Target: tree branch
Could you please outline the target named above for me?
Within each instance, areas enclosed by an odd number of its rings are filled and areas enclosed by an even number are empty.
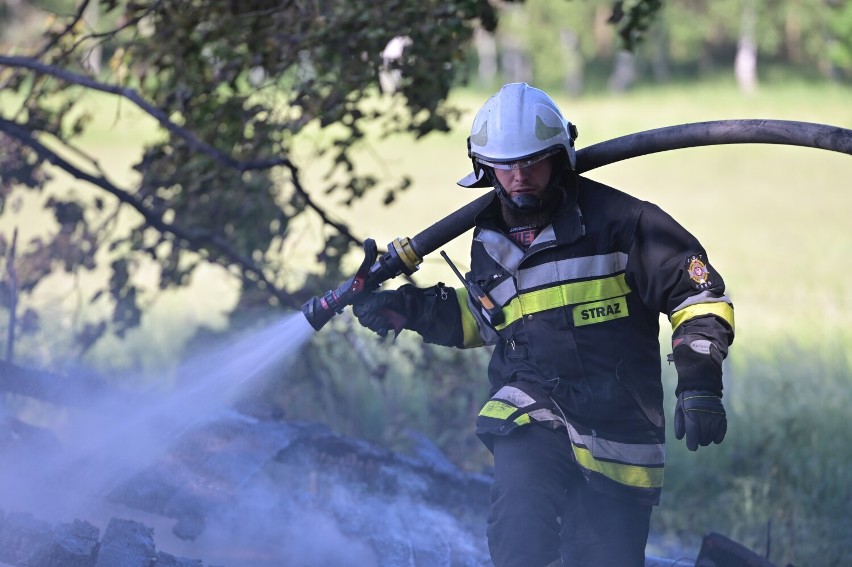
[[[29,69],[39,74],[44,74],[97,91],[115,95],[128,99],[156,120],[171,133],[187,142],[192,148],[217,162],[241,172],[270,169],[279,166],[287,167],[291,174],[291,179],[295,189],[305,201],[306,205],[319,215],[324,224],[331,226],[355,244],[361,245],[363,241],[352,234],[346,226],[331,219],[324,209],[314,202],[299,181],[298,168],[286,157],[246,161],[238,160],[205,142],[192,132],[171,121],[163,110],[149,103],[135,89],[104,84],[89,77],[68,71],[42,62],[32,58],[0,55],[0,65]]]
[[[163,0],[158,0],[150,5],[144,12],[137,16],[126,21],[116,28],[105,32],[91,33],[80,39],[82,40],[91,39],[107,39],[113,37],[122,31],[139,23],[143,19],[157,10],[163,2]]]
[[[222,238],[214,234],[207,234],[201,236],[172,223],[165,222],[162,217],[149,210],[141,201],[129,192],[118,187],[105,177],[92,175],[79,169],[48,148],[33,136],[29,130],[19,124],[0,117],[0,131],[18,140],[31,148],[43,159],[76,178],[101,188],[123,203],[129,205],[143,217],[147,224],[165,234],[170,234],[193,245],[199,251],[205,243],[213,244],[230,263],[239,266],[244,273],[253,274],[265,285],[269,292],[285,305],[289,303],[290,296],[267,279],[262,270],[249,258],[234,249],[232,245]]]
[[[357,238],[349,231],[348,227],[335,221],[330,218],[323,208],[314,203],[309,194],[300,183],[298,169],[296,166],[290,163],[287,166],[291,173],[291,181],[296,191],[305,201],[307,205],[319,215],[324,224],[331,226],[343,235],[350,241],[359,246],[363,244],[362,240]]]
[[[163,127],[176,136],[184,140],[196,151],[241,172],[270,168],[276,166],[290,164],[288,158],[270,158],[261,160],[245,161],[240,161],[201,140],[195,134],[171,121],[163,110],[149,103],[136,91],[130,88],[104,84],[89,77],[50,65],[29,57],[8,56],[0,55],[0,65],[27,68],[37,73],[53,76],[69,83],[80,85],[89,89],[119,96],[128,99],[160,123]]]
[[[51,38],[51,40],[43,46],[35,56],[34,59],[40,59],[59,42],[59,40],[71,31],[83,17],[83,15],[91,0],[83,0],[77,10],[73,18],[60,33]]]
[[[61,32],[51,38],[38,52],[33,59],[38,60],[42,57],[59,42],[59,40],[71,31],[77,24],[81,20],[86,9],[91,0],[83,0],[72,19]],[[14,74],[0,84],[0,91],[5,90],[12,81],[15,75]]]

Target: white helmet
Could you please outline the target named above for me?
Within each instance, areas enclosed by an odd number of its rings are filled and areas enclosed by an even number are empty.
[[[457,183],[464,187],[485,187],[491,184],[482,171],[482,166],[501,168],[505,164],[524,160],[523,166],[529,165],[563,150],[567,158],[567,165],[573,170],[576,165],[576,152],[574,146],[578,131],[573,124],[565,119],[555,102],[545,93],[524,83],[511,83],[505,85],[487,101],[475,116],[468,141],[468,155],[473,160],[474,172]]]

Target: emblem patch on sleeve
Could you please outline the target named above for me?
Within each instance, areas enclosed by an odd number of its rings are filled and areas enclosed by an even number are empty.
[[[704,260],[701,255],[694,255],[686,259],[686,269],[689,277],[696,289],[703,290],[708,288],[711,286],[710,273]]]

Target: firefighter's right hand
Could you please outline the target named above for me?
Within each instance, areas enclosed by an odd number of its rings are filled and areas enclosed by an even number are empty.
[[[353,313],[361,324],[383,337],[387,335],[389,330],[394,329],[397,335],[404,328],[408,319],[406,301],[403,293],[399,290],[376,291],[365,299],[357,302],[352,307]]]

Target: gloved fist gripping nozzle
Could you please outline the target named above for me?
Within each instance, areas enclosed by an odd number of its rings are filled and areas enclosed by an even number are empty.
[[[682,439],[686,437],[687,448],[691,451],[696,451],[699,446],[706,446],[712,443],[721,443],[725,436],[727,429],[726,413],[720,397],[712,392],[697,390],[688,390],[681,393],[678,397],[674,417],[674,428],[676,439]]]
[[[394,329],[397,336],[405,326],[408,320],[405,302],[402,292],[398,290],[374,292],[362,301],[357,302],[352,306],[353,313],[361,325],[366,327],[383,337],[387,335],[390,329]]]
[[[446,300],[449,296],[447,288],[440,283],[436,286],[424,289],[408,284],[394,290],[376,291],[362,299],[358,299],[353,305],[353,313],[361,324],[384,337],[392,328],[397,336],[403,328],[424,333],[434,317],[439,299]]]
[[[363,244],[365,256],[356,274],[344,282],[336,289],[329,290],[321,296],[311,298],[303,304],[302,311],[310,325],[318,331],[335,315],[343,312],[344,307],[363,300],[384,281],[402,274],[412,275],[423,258],[415,251],[412,241],[407,238],[395,240],[388,245],[388,252],[379,257],[375,240],[367,238]]]

